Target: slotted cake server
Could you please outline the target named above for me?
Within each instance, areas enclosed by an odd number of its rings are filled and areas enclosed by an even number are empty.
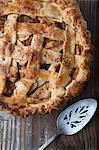
[[[91,98],[87,99],[81,100],[71,105],[67,108],[61,113],[60,114],[57,119],[56,124],[57,122],[57,131],[55,135],[48,140],[45,144],[41,146],[38,150],[43,150],[58,136],[62,134],[68,135],[72,135],[76,133],[82,129],[90,120],[94,114],[96,110],[97,106],[97,101],[94,99]]]

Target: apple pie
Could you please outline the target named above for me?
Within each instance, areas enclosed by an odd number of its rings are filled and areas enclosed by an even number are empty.
[[[91,58],[91,45],[90,34],[87,29],[87,25],[82,15],[77,2],[74,0],[2,0],[0,3],[0,111],[7,111],[10,113],[19,115],[25,117],[31,114],[37,114],[46,113],[52,110],[57,108],[60,104],[71,99],[77,95],[83,85],[87,81],[89,74],[89,66]]]

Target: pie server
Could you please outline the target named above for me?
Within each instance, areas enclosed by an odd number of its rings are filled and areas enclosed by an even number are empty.
[[[45,144],[41,146],[38,150],[42,150],[48,146],[56,137],[62,134],[68,135],[72,135],[76,133],[82,129],[90,120],[94,114],[96,110],[97,106],[97,101],[94,99],[91,98],[87,99],[81,100],[71,105],[67,108],[61,113],[60,114],[57,119],[57,131],[55,135],[48,140]]]

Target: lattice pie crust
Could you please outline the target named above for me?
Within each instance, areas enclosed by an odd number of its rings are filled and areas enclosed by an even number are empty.
[[[67,101],[73,97],[76,96],[83,84],[87,80],[89,72],[89,66],[91,55],[91,48],[90,35],[87,29],[87,26],[81,13],[78,5],[75,0],[12,0],[5,0],[0,3],[0,103],[4,105],[0,109],[4,111],[7,107],[9,108],[8,112],[26,117],[26,116],[31,114],[46,113],[53,109],[57,108],[58,105],[64,101]]]

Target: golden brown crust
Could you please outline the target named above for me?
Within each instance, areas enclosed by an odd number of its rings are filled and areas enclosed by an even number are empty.
[[[1,29],[0,40],[0,79],[1,83],[0,90],[0,102],[5,105],[9,106],[11,108],[8,112],[15,114],[20,115],[24,117],[31,114],[46,113],[57,108],[66,98],[66,100],[76,96],[83,84],[87,81],[89,74],[89,65],[91,57],[91,45],[90,34],[87,30],[87,26],[85,21],[81,13],[78,5],[75,0],[43,0],[39,1],[35,0],[11,0],[13,1],[0,2],[0,16],[7,16],[6,19],[3,19],[4,29],[0,28]],[[27,19],[18,19],[23,16],[27,16]],[[11,86],[9,91],[8,85]],[[4,108],[1,109],[4,110]]]

